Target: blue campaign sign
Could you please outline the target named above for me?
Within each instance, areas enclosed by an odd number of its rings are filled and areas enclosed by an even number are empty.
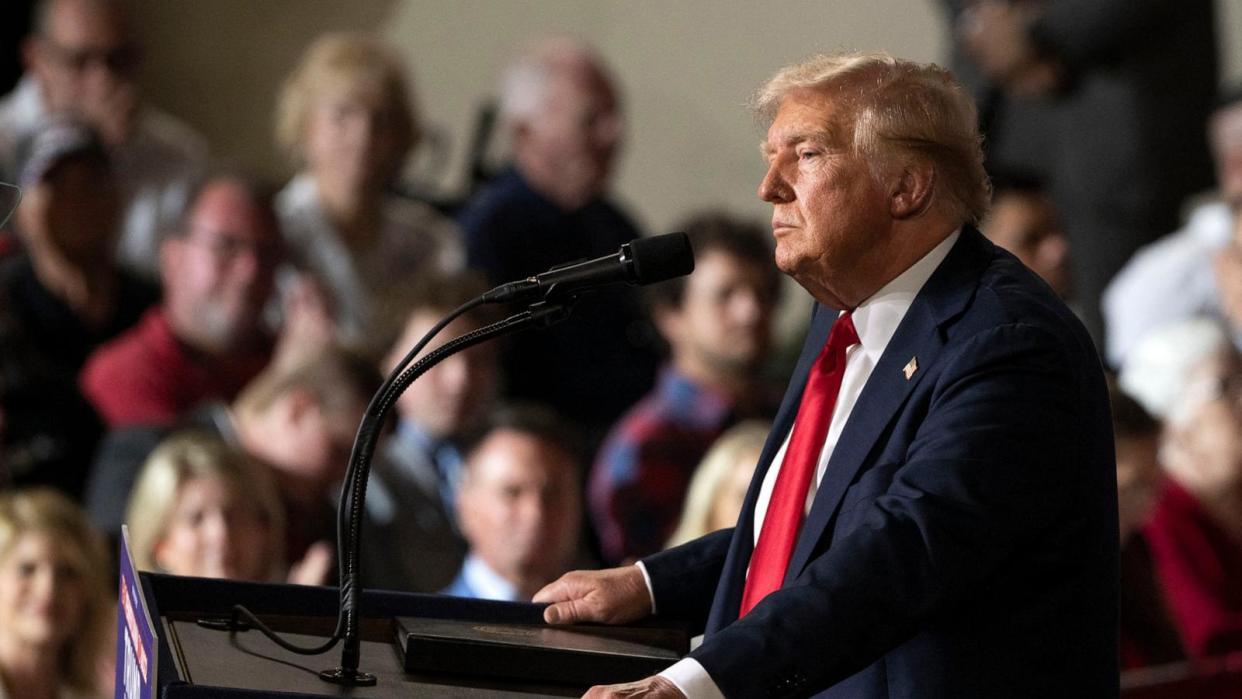
[[[133,564],[128,539],[128,529],[123,525],[120,552],[120,582],[114,699],[155,699],[157,659],[155,628],[145,602],[137,571]]]

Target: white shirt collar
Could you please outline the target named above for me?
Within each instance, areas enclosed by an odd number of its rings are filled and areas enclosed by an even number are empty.
[[[852,317],[863,351],[882,353],[917,295],[930,277],[943,261],[962,233],[960,227],[918,261],[884,286],[855,309]]]
[[[463,564],[462,574],[467,584],[475,593],[478,599],[486,599],[508,601],[522,601],[516,587],[488,566],[481,558],[474,554],[469,554]]]

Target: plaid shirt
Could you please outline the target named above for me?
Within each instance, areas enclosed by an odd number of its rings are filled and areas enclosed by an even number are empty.
[[[606,562],[613,564],[661,551],[676,526],[690,480],[699,462],[715,440],[735,421],[734,404],[724,393],[693,382],[670,366],[665,366],[654,390],[633,407],[613,428],[599,452],[591,474],[589,492],[590,513],[600,538],[601,552]]]

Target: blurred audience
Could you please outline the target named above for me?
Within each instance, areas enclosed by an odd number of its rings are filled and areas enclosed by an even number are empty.
[[[1070,300],[1072,294],[1071,253],[1057,210],[1038,179],[1017,174],[1002,175],[994,173],[991,178],[993,187],[992,205],[981,228],[985,235],[994,243],[1012,253],[1025,265],[1041,277],[1062,299]]]
[[[511,147],[512,163],[468,204],[458,219],[465,235],[469,265],[486,273],[493,284],[525,278],[559,264],[611,254],[640,234],[632,220],[606,195],[624,130],[618,91],[601,59],[590,48],[568,38],[551,38],[532,43],[508,65],[501,83],[500,118]],[[618,286],[585,296],[575,306],[572,318],[556,327],[514,336],[503,360],[509,397],[546,403],[572,419],[586,431],[588,443],[596,443],[617,418],[651,387],[657,362],[653,337],[635,290]],[[598,390],[600,376],[608,376],[608,391]]]
[[[313,561],[329,567],[333,561],[322,557],[335,535],[335,494],[346,468],[349,451],[366,402],[380,383],[373,366],[352,354],[330,349],[297,366],[271,366],[252,381],[231,405],[218,402],[205,405],[182,420],[181,426],[210,431],[270,469],[278,487],[286,523],[284,551],[289,564],[305,561],[310,551]],[[87,490],[87,506],[98,527],[116,537],[138,472],[155,447],[175,430],[169,427],[135,426],[111,431],[100,447]]]
[[[26,191],[15,216],[24,251],[0,263],[0,390],[4,412],[3,450],[12,482],[19,485],[47,484],[80,498],[89,461],[102,430],[101,422],[78,388],[77,376],[90,351],[134,325],[144,310],[158,299],[158,289],[117,268],[114,255],[119,207],[111,164],[101,142],[92,129],[68,118],[49,119],[20,146],[21,169],[18,181]]]
[[[734,526],[737,522],[746,493],[771,427],[769,423],[750,419],[729,428],[712,445],[696,469],[688,489],[679,522],[666,547],[673,547],[718,530]]]
[[[952,18],[957,77],[972,91],[978,105],[989,171],[1030,170],[1046,181],[1072,249],[1073,274],[1082,317],[1098,343],[1105,337],[1099,303],[1105,287],[1136,249],[1177,227],[1184,198],[1211,187],[1211,164],[1202,131],[1218,87],[1215,0],[1133,3],[1108,0],[943,0]]]
[[[95,351],[81,372],[81,389],[110,427],[172,424],[185,412],[208,400],[229,400],[265,367],[272,355],[273,341],[263,324],[262,313],[272,291],[274,270],[281,257],[282,245],[268,189],[237,174],[216,174],[204,180],[193,195],[185,220],[165,238],[160,247],[160,266],[164,293],[162,304],[147,313],[138,326]]]
[[[1242,650],[1242,360],[1223,330],[1212,336],[1204,332],[1195,346],[1184,345],[1182,351],[1197,358],[1189,371],[1166,419],[1159,460],[1169,480],[1144,531],[1151,553],[1152,561],[1188,655],[1194,659]]]
[[[464,257],[456,226],[427,205],[395,194],[392,188],[420,134],[413,102],[407,91],[408,78],[396,54],[373,39],[355,34],[330,34],[313,43],[283,88],[277,113],[276,138],[302,171],[279,193],[277,207],[294,265],[311,279],[289,280],[286,285],[310,284],[321,293],[321,313],[331,319],[341,341],[372,352],[376,356],[387,350],[380,339],[391,337],[402,321],[402,292],[423,273],[461,268]]]
[[[1123,669],[1168,663],[1184,659],[1185,653],[1154,572],[1150,551],[1139,530],[1150,520],[1161,481],[1157,455],[1159,447],[1160,423],[1121,390],[1116,381],[1109,380],[1112,421],[1115,440],[1120,540],[1122,549],[1120,559],[1120,626],[1121,664]]]
[[[100,133],[113,162],[123,210],[123,232],[119,244],[119,259],[122,265],[153,281],[157,278],[158,235],[175,223],[187,202],[189,185],[206,163],[207,143],[183,123],[143,102],[137,75],[144,54],[125,11],[127,4],[118,0],[39,0],[34,11],[34,30],[21,49],[27,73],[15,89],[0,102],[0,173],[12,171],[13,146],[53,114],[66,111],[89,123]]]
[[[1138,251],[1109,285],[1102,300],[1107,331],[1106,356],[1109,362],[1119,368],[1141,340],[1160,325],[1200,315],[1229,321],[1235,345],[1242,345],[1242,236],[1234,231],[1242,224],[1242,84],[1223,94],[1208,123],[1208,140],[1216,167],[1217,196],[1195,207],[1183,228]]]
[[[188,430],[174,434],[153,450],[136,483],[126,513],[131,551],[137,568],[178,575],[258,581],[279,579],[285,572],[283,550],[284,527],[283,512],[269,474],[240,450],[210,432]]]
[[[502,412],[466,460],[458,496],[458,513],[462,532],[470,547],[459,576],[443,593],[457,596],[527,602],[538,590],[571,568],[576,561],[581,510],[580,465],[575,447],[560,419],[541,408],[525,407]]]
[[[465,446],[477,434],[494,402],[499,382],[498,345],[485,342],[448,357],[421,376],[398,398],[396,430],[379,445],[367,489],[367,518],[362,555],[364,578],[368,586],[433,593],[448,585],[459,571],[467,547],[456,525],[456,500]],[[433,326],[455,309],[486,291],[486,286],[476,274],[460,273],[426,278],[414,293],[405,329],[382,364],[388,374]],[[428,346],[428,351],[452,338],[475,331],[500,317],[484,305],[454,320]]]
[[[780,397],[777,389],[762,378],[761,372],[768,357],[781,284],[769,236],[761,226],[712,212],[691,218],[680,227],[688,234],[696,257],[694,273],[651,286],[649,299],[654,323],[669,345],[671,355],[654,389],[631,408],[609,434],[596,457],[589,485],[590,511],[606,562],[617,563],[660,551],[674,532],[694,469],[714,441],[737,419],[753,416],[771,418]]]
[[[84,699],[112,694],[103,679],[115,636],[115,620],[112,610],[115,589],[107,577],[107,557],[100,539],[82,512],[64,496],[47,488],[0,493],[0,696],[24,699]]]

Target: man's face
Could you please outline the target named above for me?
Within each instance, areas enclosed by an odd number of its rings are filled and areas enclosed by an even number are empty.
[[[798,89],[786,95],[761,147],[769,167],[758,189],[759,197],[773,205],[772,227],[776,242],[776,266],[793,277],[820,301],[837,309],[853,308],[875,290],[869,286],[869,273],[885,260],[893,243],[887,237],[889,205],[884,192],[873,176],[867,160],[852,150],[852,121],[835,100],[832,90]]]
[[[39,81],[49,111],[70,111],[92,123],[110,144],[119,142],[130,129],[137,103],[137,88],[134,77],[139,59],[138,47],[129,35],[118,9],[108,4],[89,0],[58,0],[50,9],[45,33],[33,39],[26,49],[27,64]]]
[[[166,305],[177,327],[217,351],[227,350],[253,339],[258,334],[262,310],[272,291],[274,270],[281,256],[280,243],[273,216],[252,200],[240,185],[222,179],[207,186],[194,202],[187,231],[164,242],[161,252]]]
[[[1009,192],[997,198],[992,207],[985,233],[997,245],[1011,252],[1024,264],[1046,281],[1061,297],[1066,297],[1071,289],[1068,240],[1061,228],[1051,201],[1041,193]]]
[[[563,67],[549,82],[542,111],[538,117],[524,121],[518,135],[522,165],[534,179],[553,180],[543,185],[557,189],[556,198],[567,206],[581,206],[603,191],[610,176],[623,129],[615,93],[607,78],[594,66]]]
[[[112,259],[116,238],[120,204],[111,174],[103,164],[91,158],[71,157],[53,167],[36,186],[31,188],[22,202],[18,216],[31,255],[44,256],[45,261],[66,260],[77,265],[98,265]]]
[[[777,300],[777,280],[769,269],[720,249],[709,250],[697,258],[695,270],[687,279],[680,307],[656,310],[658,326],[671,344],[676,361],[687,361],[713,374],[727,376],[748,375],[765,359],[770,344],[773,314]]]
[[[403,419],[409,420],[435,438],[456,438],[479,423],[496,392],[498,379],[497,358],[494,344],[484,343],[466,349],[447,358],[429,370],[410,386],[398,400],[397,409]],[[410,318],[402,335],[385,361],[385,371],[389,373],[403,357],[439,320],[441,313],[428,309],[415,312]],[[479,329],[476,323],[460,317],[441,332],[442,339],[454,337]]]
[[[472,455],[458,501],[462,528],[473,552],[499,573],[511,581],[535,579],[549,581],[567,569],[576,547],[580,512],[575,461],[558,447],[530,434],[502,428],[490,434]]]

